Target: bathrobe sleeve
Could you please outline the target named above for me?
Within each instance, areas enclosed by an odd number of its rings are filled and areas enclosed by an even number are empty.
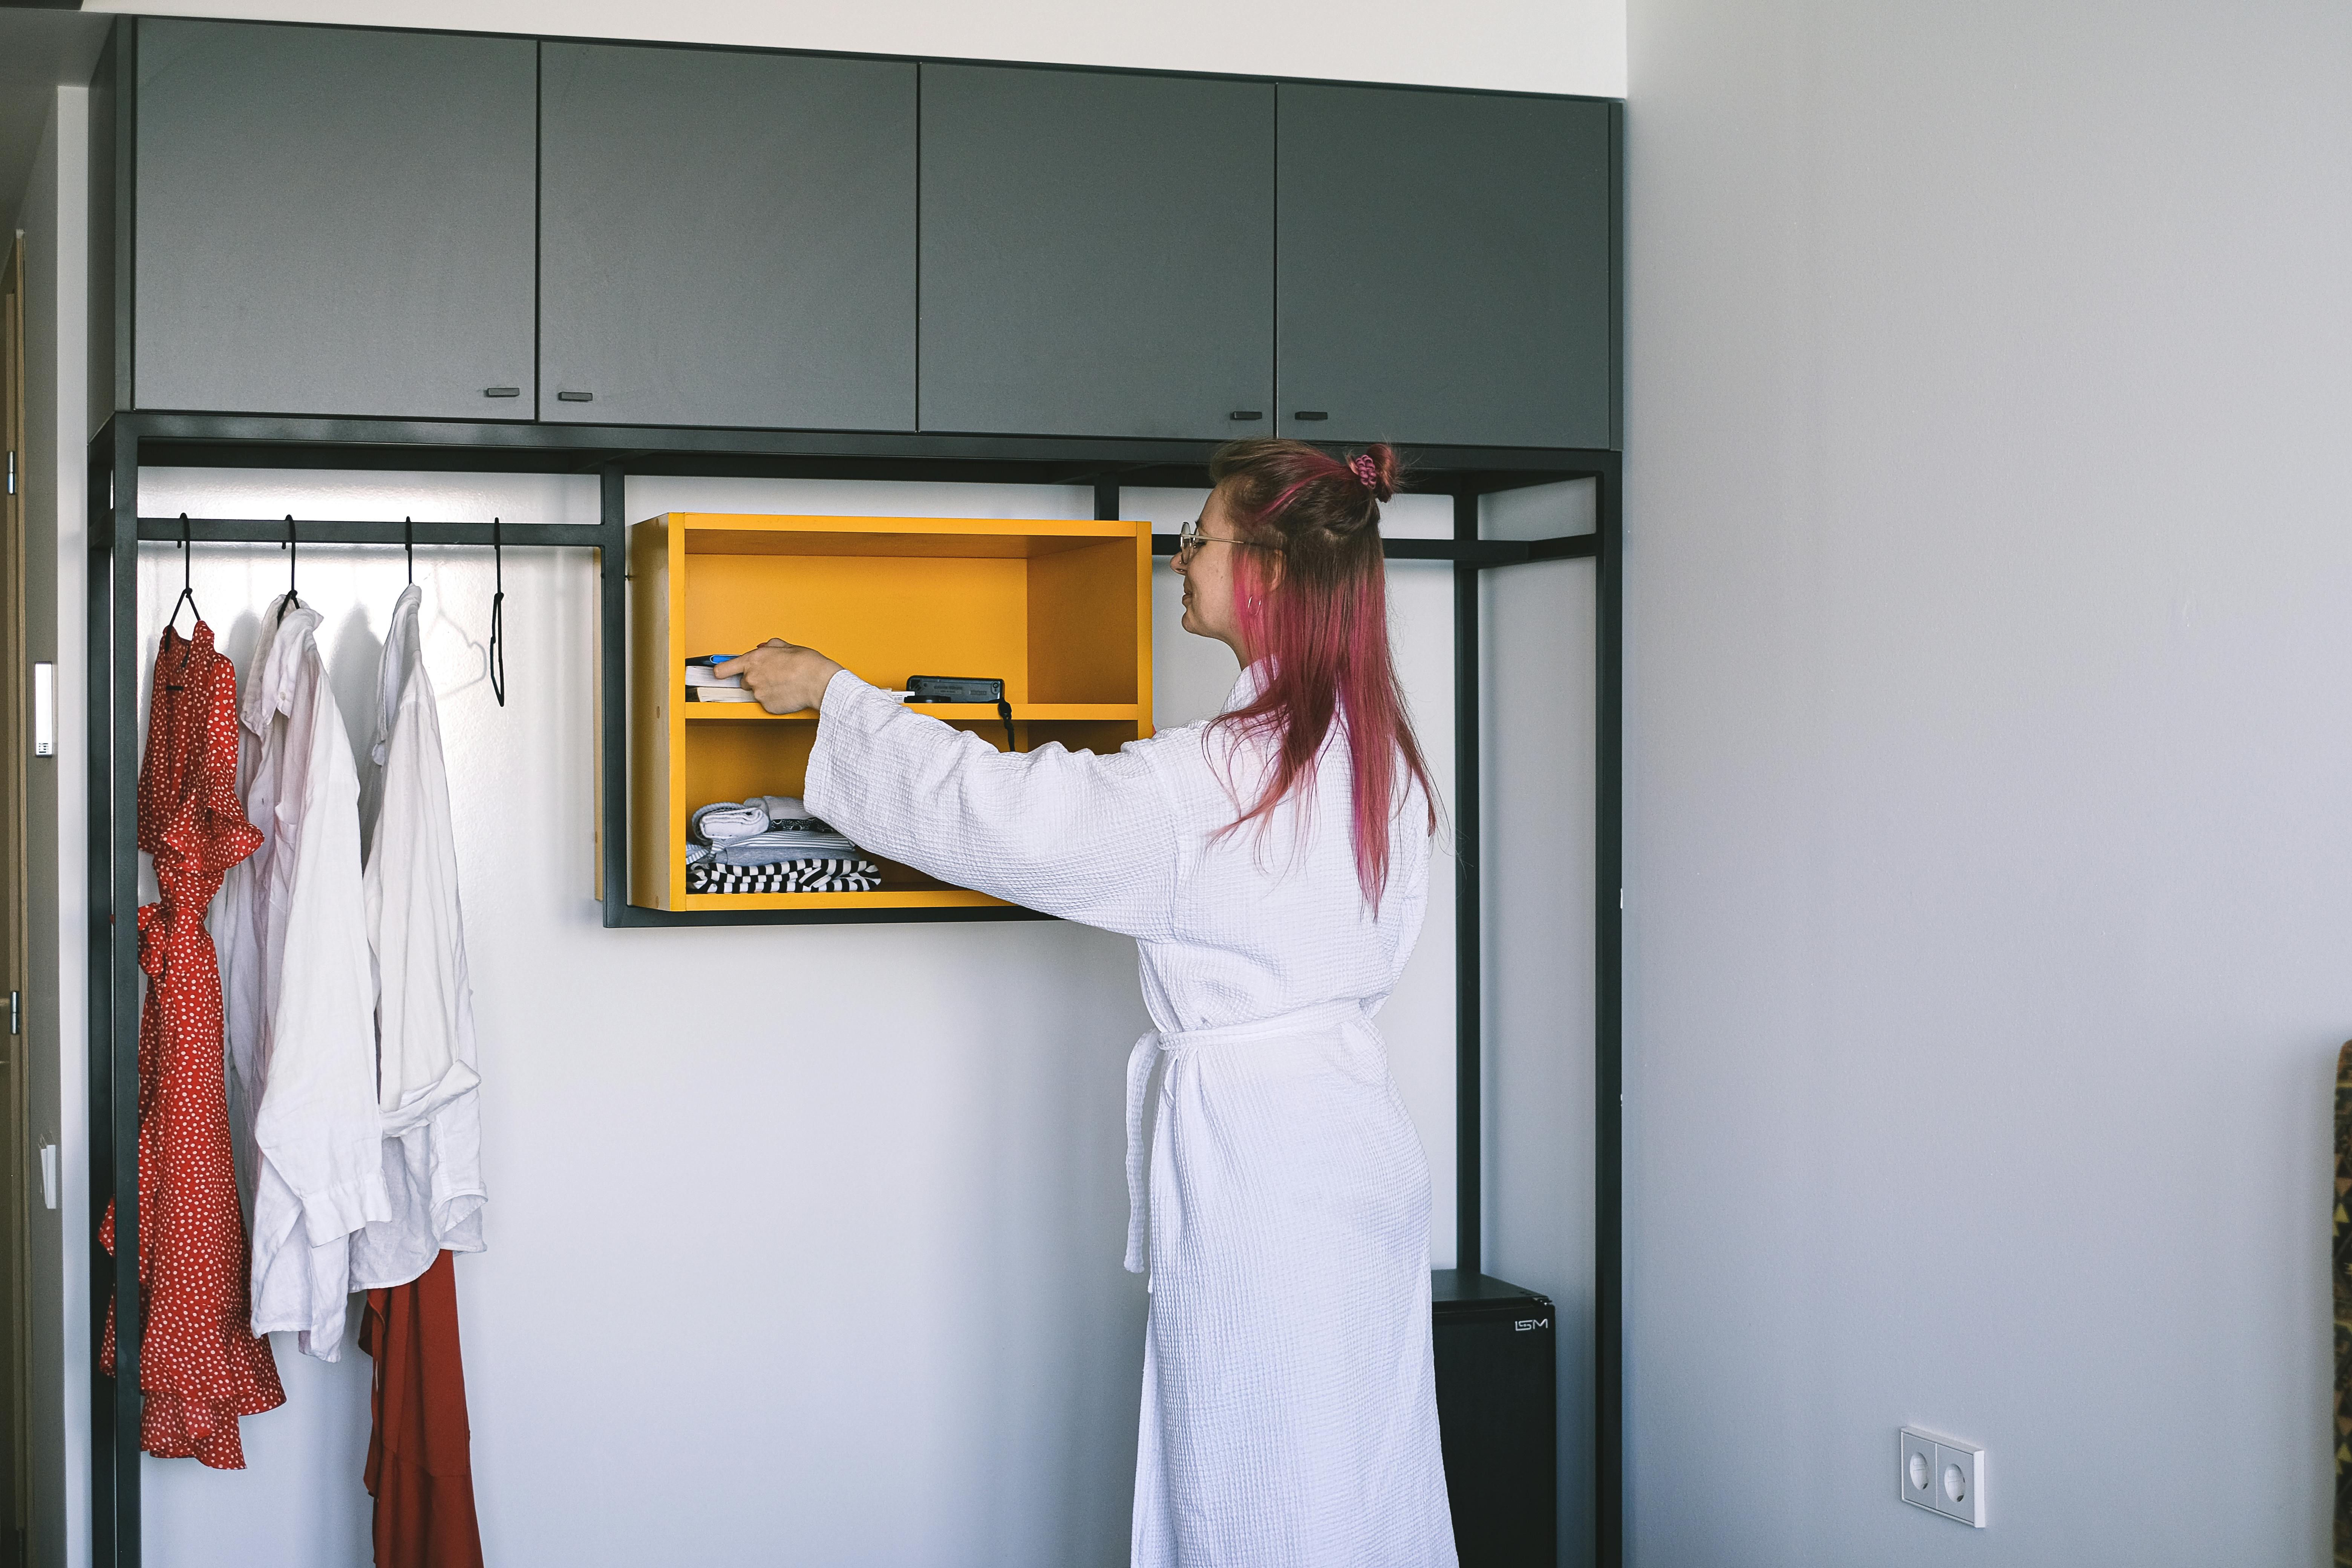
[[[1025,753],[1002,753],[979,737],[904,706],[845,671],[833,678],[823,699],[819,728],[807,767],[803,799],[813,813],[868,851],[905,863],[946,881],[1057,916],[1144,939],[1163,935],[1172,907],[1177,858],[1174,816],[1154,768],[1135,746],[1106,757],[1049,744]]]

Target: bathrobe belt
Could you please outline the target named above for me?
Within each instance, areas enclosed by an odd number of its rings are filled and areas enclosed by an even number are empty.
[[[1192,1030],[1157,1030],[1144,1034],[1134,1045],[1128,1066],[1126,1165],[1129,1214],[1125,1267],[1129,1273],[1144,1273],[1147,1268],[1150,1197],[1144,1121],[1153,1066],[1160,1052],[1175,1057],[1233,1047],[1261,1046],[1271,1041],[1305,1038],[1334,1031],[1365,1017],[1362,1003],[1353,998],[1307,1007],[1265,1018],[1222,1027]]]

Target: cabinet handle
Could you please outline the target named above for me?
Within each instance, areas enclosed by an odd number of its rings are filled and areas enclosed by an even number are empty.
[[[1234,410],[1229,415],[1229,418],[1234,421],[1256,421],[1264,416],[1262,411],[1253,410]]]
[[[1293,418],[1299,421],[1328,421],[1328,416],[1327,411],[1298,410],[1294,413]]]
[[[584,403],[593,401],[593,394],[589,392],[566,390],[557,392],[558,401]]]
[[[484,396],[494,398],[520,397],[521,390],[519,386],[491,386],[484,389]]]

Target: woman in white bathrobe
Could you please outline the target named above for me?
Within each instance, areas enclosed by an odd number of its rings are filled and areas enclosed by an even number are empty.
[[[1424,910],[1433,816],[1424,770],[1391,672],[1378,516],[1395,482],[1395,456],[1380,446],[1345,463],[1301,442],[1251,441],[1220,450],[1212,496],[1175,565],[1186,576],[1184,629],[1228,644],[1244,667],[1221,716],[1097,756],[1051,746],[1011,755],[881,694],[815,651],[776,640],[732,665],[769,711],[821,710],[803,795],[812,811],[864,847],[953,883],[1135,937],[1152,1032],[1135,1046],[1129,1082],[1129,1269],[1149,1272],[1150,1292],[1132,1532],[1136,1568],[1451,1568],[1455,1560],[1439,1444],[1431,1355],[1428,1167],[1371,1021],[1411,952]],[[1158,1067],[1147,1172],[1143,1121]]]

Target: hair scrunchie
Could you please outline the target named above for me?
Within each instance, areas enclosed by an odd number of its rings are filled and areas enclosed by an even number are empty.
[[[1378,466],[1369,453],[1357,455],[1347,466],[1365,489],[1377,494],[1380,488],[1380,475]]]

